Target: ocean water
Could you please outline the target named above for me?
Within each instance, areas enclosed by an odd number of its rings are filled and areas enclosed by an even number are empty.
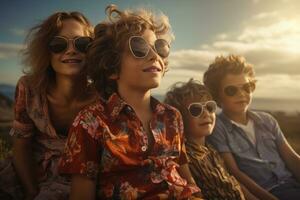
[[[261,98],[253,98],[252,103],[250,107],[253,109],[269,111],[280,111],[288,113],[300,113],[300,99],[281,99]],[[14,94],[15,86],[4,84],[0,84],[0,93],[1,93],[8,97],[12,100],[14,99]],[[163,101],[164,97],[165,96],[161,95],[154,94],[154,97],[158,98],[161,101]]]
[[[252,102],[250,106],[251,109],[269,111],[275,112],[279,111],[289,113],[300,113],[300,99],[281,99],[261,98],[253,98]],[[157,98],[162,101],[164,98],[164,96],[160,95],[153,95]]]
[[[252,103],[250,107],[254,109],[263,110],[276,111],[280,111],[290,113],[300,113],[300,99],[277,99],[259,98],[253,98]]]

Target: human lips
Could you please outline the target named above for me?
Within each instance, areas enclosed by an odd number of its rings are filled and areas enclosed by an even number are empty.
[[[62,62],[65,63],[80,63],[83,61],[81,59],[75,58],[71,58],[67,59],[63,59]]]
[[[248,104],[248,101],[246,100],[240,100],[235,102],[237,104]]]
[[[199,123],[200,126],[204,126],[211,125],[214,123],[211,121],[206,121]]]
[[[161,72],[162,71],[161,68],[160,68],[156,66],[152,66],[148,67],[144,69],[143,68],[143,72]]]

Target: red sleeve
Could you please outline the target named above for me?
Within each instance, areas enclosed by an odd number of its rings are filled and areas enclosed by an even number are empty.
[[[73,174],[80,174],[88,177],[92,179],[96,179],[99,170],[100,154],[100,146],[98,141],[97,132],[94,128],[99,126],[96,117],[93,117],[90,112],[88,115],[84,114],[79,114],[76,118],[69,132],[68,138],[66,143],[64,152],[60,161],[58,169],[60,173],[72,175]]]
[[[177,113],[178,117],[177,118],[178,128],[178,132],[180,136],[180,148],[181,146],[180,150],[179,161],[179,165],[187,164],[188,162],[188,158],[185,146],[185,141],[184,130],[183,121],[180,113],[178,111]]]
[[[29,96],[29,91],[30,93],[28,86],[26,86],[25,81],[25,77],[22,77],[17,84],[15,92],[15,96],[14,115],[14,119],[11,131],[10,130],[10,134],[11,136],[22,137],[31,137],[33,134],[33,130],[35,126],[34,123],[30,117],[27,112],[27,103]]]

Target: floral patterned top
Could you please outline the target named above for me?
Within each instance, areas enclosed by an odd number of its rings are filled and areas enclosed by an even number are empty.
[[[30,88],[27,77],[23,75],[19,80],[16,87],[15,96],[15,101],[14,112],[15,116],[10,134],[11,136],[16,137],[28,138],[33,137],[33,142],[32,146],[33,150],[33,158],[37,161],[39,168],[37,171],[38,179],[39,181],[43,181],[51,177],[56,177],[60,174],[57,173],[57,165],[59,158],[63,151],[65,142],[66,140],[66,136],[58,135],[55,130],[51,123],[48,110],[48,102],[46,98],[46,94],[35,93],[32,88]]]
[[[113,93],[107,101],[100,100],[87,108],[81,111],[74,121],[69,133],[64,154],[59,165],[59,169],[61,173],[70,174],[80,174],[98,181],[98,197],[101,199],[153,199],[170,198],[182,199],[188,197],[193,193],[199,191],[198,187],[187,184],[186,180],[181,178],[177,170],[179,163],[187,163],[187,158],[182,141],[183,133],[183,126],[181,117],[178,111],[171,107],[161,103],[155,99],[151,97],[151,105],[153,112],[153,116],[150,122],[150,127],[154,140],[154,146],[149,146],[148,141],[148,137],[143,128],[142,123],[133,110],[125,101],[120,98],[118,94]]]

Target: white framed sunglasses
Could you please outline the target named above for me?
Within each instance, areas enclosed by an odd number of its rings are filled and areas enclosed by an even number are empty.
[[[215,113],[217,108],[217,105],[215,101],[209,101],[202,103],[198,102],[192,103],[188,106],[188,110],[191,116],[194,117],[201,117],[202,113],[203,114],[205,108],[209,113]]]
[[[129,48],[132,54],[135,58],[145,58],[148,54],[151,48],[162,58],[167,58],[169,54],[170,50],[170,46],[168,42],[164,39],[159,39],[155,40],[154,45],[155,46],[150,45],[142,36],[131,36],[128,41],[129,41]]]

